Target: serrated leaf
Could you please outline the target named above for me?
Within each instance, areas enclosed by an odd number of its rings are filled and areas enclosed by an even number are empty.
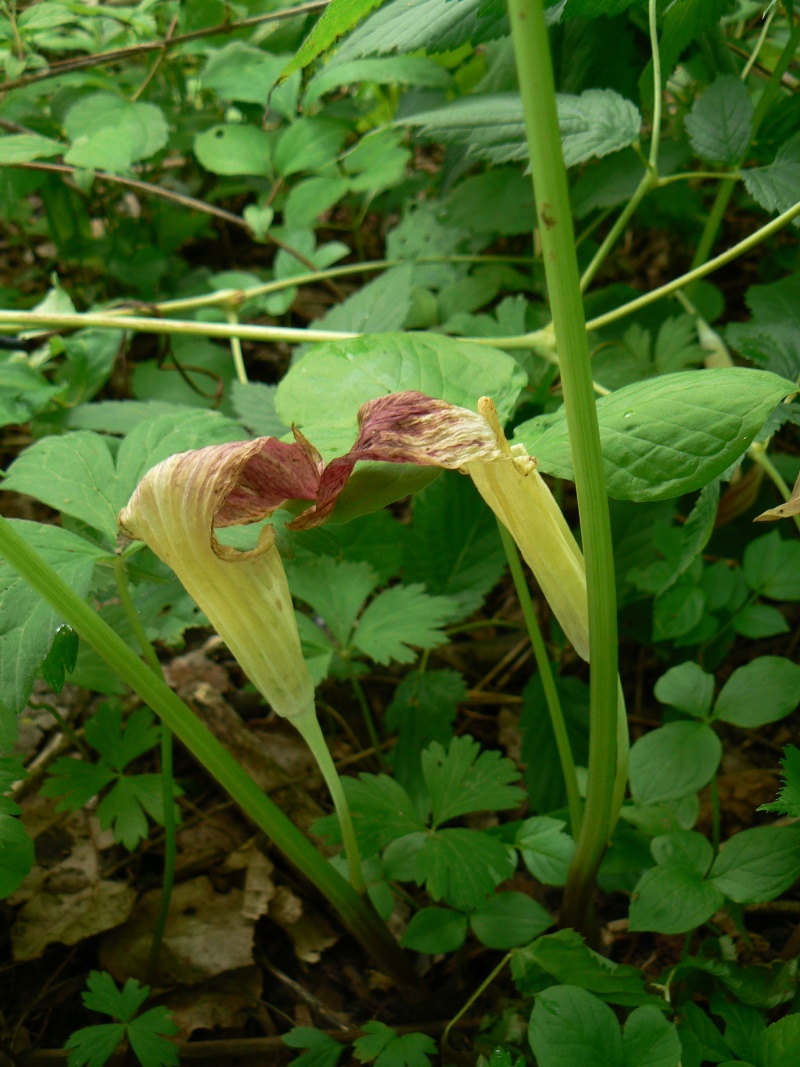
[[[541,816],[526,819],[518,829],[514,841],[528,870],[541,882],[547,885],[565,885],[575,849],[575,840],[564,832],[566,824],[563,820]]]
[[[145,1003],[150,992],[149,987],[140,985],[138,980],[129,978],[120,991],[111,975],[106,972],[92,971],[87,980],[87,991],[82,994],[84,1006],[90,1010],[106,1014],[124,1023],[128,1023]]]
[[[800,749],[792,745],[787,745],[784,751],[784,757],[781,762],[783,769],[783,784],[777,798],[773,803],[762,805],[759,810],[774,812],[800,818]]]
[[[769,212],[784,212],[800,201],[800,133],[793,136],[778,149],[773,163],[766,167],[754,168],[745,170],[742,175],[746,189],[762,207]]]
[[[356,618],[364,602],[377,586],[378,580],[370,565],[364,562],[339,562],[327,556],[304,557],[301,561],[287,563],[286,569],[292,594],[310,605],[324,620],[336,640],[343,649],[348,647]]]
[[[296,1027],[283,1036],[284,1043],[292,1048],[306,1049],[306,1051],[292,1061],[292,1067],[337,1067],[346,1047],[324,1033],[311,1027]]]
[[[79,637],[69,625],[65,624],[56,631],[50,651],[41,666],[42,676],[55,693],[61,693],[66,680],[66,676],[74,670],[77,659],[79,644]]]
[[[169,1041],[165,1035],[176,1036],[179,1032],[179,1028],[170,1015],[166,1006],[158,1006],[146,1012],[129,1023],[127,1030],[131,1047],[144,1067],[176,1067],[179,1063],[178,1051],[173,1042]]]
[[[331,45],[336,39],[349,30],[376,6],[381,0],[333,0],[313,28],[292,59],[282,71],[282,77],[286,78],[296,71],[303,69],[317,56]]]
[[[21,822],[13,815],[4,811],[0,815],[0,899],[4,899],[16,890],[31,870],[35,859],[34,843]],[[3,802],[6,798],[0,798]]]
[[[120,1023],[110,1023],[83,1028],[71,1033],[64,1046],[68,1054],[68,1067],[103,1067],[116,1049],[125,1034],[125,1026]]]
[[[0,559],[0,749],[11,750],[16,738],[16,714],[24,708],[31,693],[36,672],[51,648],[53,639],[63,620],[16,573],[4,559]],[[96,559],[106,554],[99,547],[59,527],[18,520],[10,520],[15,531],[53,567],[79,597],[84,597],[88,594]]]
[[[566,929],[538,938],[533,944],[515,952],[512,968],[517,986],[526,993],[526,974],[532,967],[543,970],[558,982],[578,986],[611,1003],[626,1005],[640,1004],[648,1000],[643,973],[638,968],[614,962],[587,947],[580,934],[573,930]]]
[[[135,851],[139,844],[148,834],[148,823],[136,793],[135,776],[124,776],[119,778],[114,786],[97,806],[97,814],[102,830],[113,829],[115,842],[123,845],[129,852]]]
[[[434,648],[446,641],[448,637],[438,628],[453,618],[455,606],[451,598],[428,596],[421,585],[398,585],[383,591],[369,604],[359,620],[353,638],[353,646],[378,663],[387,664],[394,660],[400,663],[412,662],[417,656],[412,647],[425,649]]]
[[[514,851],[497,839],[479,831],[464,829],[444,829],[428,835],[416,858],[416,878],[418,884],[426,884],[429,893],[434,901],[443,900],[457,909],[470,910],[477,908],[499,883],[513,874],[515,863]]]
[[[608,492],[615,498],[641,501],[664,500],[700,488],[725,471],[747,448],[776,404],[790,391],[788,382],[770,373],[737,367],[676,373],[626,386],[598,401],[597,407]],[[546,426],[536,418],[518,426],[513,437],[540,461],[541,470],[562,478],[574,478],[565,419],[562,408],[555,417],[549,417]]]
[[[477,742],[467,735],[452,739],[447,750],[436,741],[422,753],[422,769],[431,799],[434,827],[472,811],[503,810],[518,805],[524,797],[523,790],[508,784],[519,779],[519,772],[511,760],[503,757],[496,751],[481,751]]]
[[[453,472],[445,471],[442,476],[415,496],[412,526],[405,546],[403,574],[406,581],[424,583],[429,592],[453,597],[460,606],[460,616],[469,615],[479,607],[487,593],[494,587],[505,569],[506,561],[494,516],[481,499],[471,480]]]
[[[354,1056],[360,1062],[375,1061],[375,1067],[430,1067],[429,1054],[436,1054],[436,1044],[430,1036],[419,1033],[410,1033],[399,1037],[393,1029],[376,1020],[365,1023],[362,1029],[365,1034],[354,1042]]]
[[[52,764],[48,777],[40,789],[43,796],[61,797],[57,810],[78,810],[114,780],[116,776],[110,767],[103,761],[94,764],[87,761],[70,757],[61,757]]]
[[[364,773],[357,778],[345,777],[343,781],[359,846],[364,856],[369,857],[380,851],[397,838],[425,830],[425,826],[408,794],[401,785],[387,775],[372,775]]]
[[[685,122],[694,151],[703,158],[718,162],[735,165],[748,150],[753,132],[752,120],[753,105],[746,87],[740,78],[730,74],[722,74],[697,98]]]
[[[417,87],[448,89],[452,84],[452,76],[438,63],[426,57],[420,57],[403,55],[394,57],[360,59],[324,65],[308,84],[304,103],[306,108],[328,93],[341,87],[362,82],[373,82],[379,84],[392,84],[409,83]]]
[[[122,710],[120,704],[103,704],[86,724],[85,733],[87,742],[101,754],[115,770],[122,772],[132,760],[153,748],[159,743],[160,729],[155,723],[153,713],[147,708],[141,707],[133,710],[123,725]]]

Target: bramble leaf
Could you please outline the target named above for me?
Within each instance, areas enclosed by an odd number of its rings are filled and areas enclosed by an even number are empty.
[[[436,741],[422,753],[422,768],[431,799],[434,827],[471,812],[501,810],[517,806],[524,798],[524,791],[508,783],[519,780],[519,772],[513,762],[496,751],[481,751],[479,744],[467,735],[452,739],[447,750]]]

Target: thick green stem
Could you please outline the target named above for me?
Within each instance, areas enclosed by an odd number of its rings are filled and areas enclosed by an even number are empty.
[[[562,920],[577,927],[584,926],[597,870],[608,841],[614,798],[617,745],[617,637],[616,596],[609,511],[570,207],[556,108],[553,74],[542,0],[509,0],[510,21],[526,125],[540,237],[562,381],[567,422],[570,436],[587,577],[591,652],[589,776],[583,822],[564,896]]]
[[[503,524],[498,519],[498,527],[539,672],[555,739],[568,799],[572,834],[577,839],[582,821],[582,806],[572,749],[555,681],[515,541]]]
[[[0,554],[43,598],[160,717],[192,754],[241,807],[250,818],[325,897],[338,912],[344,923],[377,962],[411,992],[419,989],[419,980],[409,961],[369,902],[354,890],[241,768],[233,757],[180,699],[60,577],[23,539],[6,520],[0,517]]]

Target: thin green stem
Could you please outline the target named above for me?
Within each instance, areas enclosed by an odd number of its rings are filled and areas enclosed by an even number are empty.
[[[648,161],[649,169],[657,175],[660,144],[663,100],[661,61],[657,29],[657,0],[648,0],[648,19],[653,68],[654,96],[654,104],[651,143]]]
[[[360,894],[366,892],[366,884],[363,873],[360,854],[355,834],[350,811],[341,780],[332,758],[323,734],[315,711],[312,709],[308,714],[292,719],[293,724],[306,742],[315,758],[331,795],[341,828],[344,849],[347,860],[351,886]]]
[[[719,791],[717,774],[715,773],[711,780],[710,788],[712,807],[712,844],[715,857],[719,851],[721,835],[721,817]]]
[[[231,336],[230,345],[233,362],[237,380],[242,384],[248,384],[248,379],[242,349],[240,336]],[[238,315],[234,309],[230,308],[226,311],[226,317],[229,324],[238,326]]]
[[[572,833],[576,839],[579,833],[582,819],[582,805],[572,749],[554,677],[526,579],[524,574],[518,549],[513,537],[498,519],[498,527],[538,669],[554,735],[568,800]]]
[[[704,171],[686,171],[658,178],[658,187],[661,188],[680,181],[697,180],[726,180],[730,178],[741,179],[741,174],[737,171],[733,173],[726,172]]]
[[[729,177],[724,179],[717,190],[711,210],[706,219],[703,230],[691,263],[690,273],[704,264],[707,260],[728,206],[729,202],[737,184],[738,178]],[[687,288],[694,283],[687,282]]]
[[[634,213],[644,197],[658,184],[658,176],[656,171],[648,169],[645,173],[627,205],[620,214],[587,267],[580,281],[580,288],[583,293],[594,278],[611,249],[616,243]]]
[[[746,64],[741,73],[741,80],[745,82],[756,62],[767,36],[773,19],[777,11],[777,5],[769,11],[764,23],[761,32],[750,56]]]
[[[348,675],[357,701],[372,745],[375,750],[381,768],[385,770],[386,766],[381,742],[373,716],[365,693],[352,664],[348,662]]]
[[[161,772],[164,842],[164,854],[161,897],[153,934],[146,979],[148,984],[153,984],[158,970],[158,964],[169,913],[176,866],[177,848],[175,810],[175,792],[173,766],[173,732],[162,722],[161,729]],[[118,593],[124,611],[146,663],[158,678],[163,679],[163,671],[155,650],[147,635],[133,600],[127,578],[126,564],[122,557],[116,556],[113,566]]]
[[[304,876],[324,895],[368,953],[412,994],[419,989],[419,979],[409,961],[369,902],[355,891],[242,769],[230,754],[180,699],[63,580],[24,540],[9,522],[0,516],[0,553],[10,565],[101,657],[116,674],[134,690],[238,804],[248,816],[274,843]]]
[[[585,926],[595,876],[607,844],[613,807],[617,749],[617,636],[616,595],[609,512],[583,305],[581,295],[568,190],[556,109],[553,74],[542,0],[509,0],[509,14],[525,119],[540,236],[559,361],[572,454],[586,566],[591,657],[590,692],[590,741],[588,787],[582,825],[564,896],[561,920],[578,928]]]
[[[497,965],[476,989],[455,1016],[449,1021],[442,1034],[441,1046],[443,1053],[446,1048],[450,1033],[453,1028],[491,984],[495,981],[512,959],[512,953],[507,953]]]

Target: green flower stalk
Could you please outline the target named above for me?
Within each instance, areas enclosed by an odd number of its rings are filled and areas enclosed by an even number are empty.
[[[219,543],[214,528],[255,522],[267,517],[287,499],[315,499],[323,466],[319,453],[298,433],[293,444],[269,438],[220,445],[174,455],[147,472],[119,517],[120,528],[127,537],[145,542],[160,559],[170,566],[230,649],[245,673],[277,713],[291,721],[309,745],[330,789],[341,824],[353,886],[363,892],[364,884],[349,812],[341,784],[315,715],[314,686],[303,656],[287,580],[271,526],[265,526],[255,549],[243,553]]]

